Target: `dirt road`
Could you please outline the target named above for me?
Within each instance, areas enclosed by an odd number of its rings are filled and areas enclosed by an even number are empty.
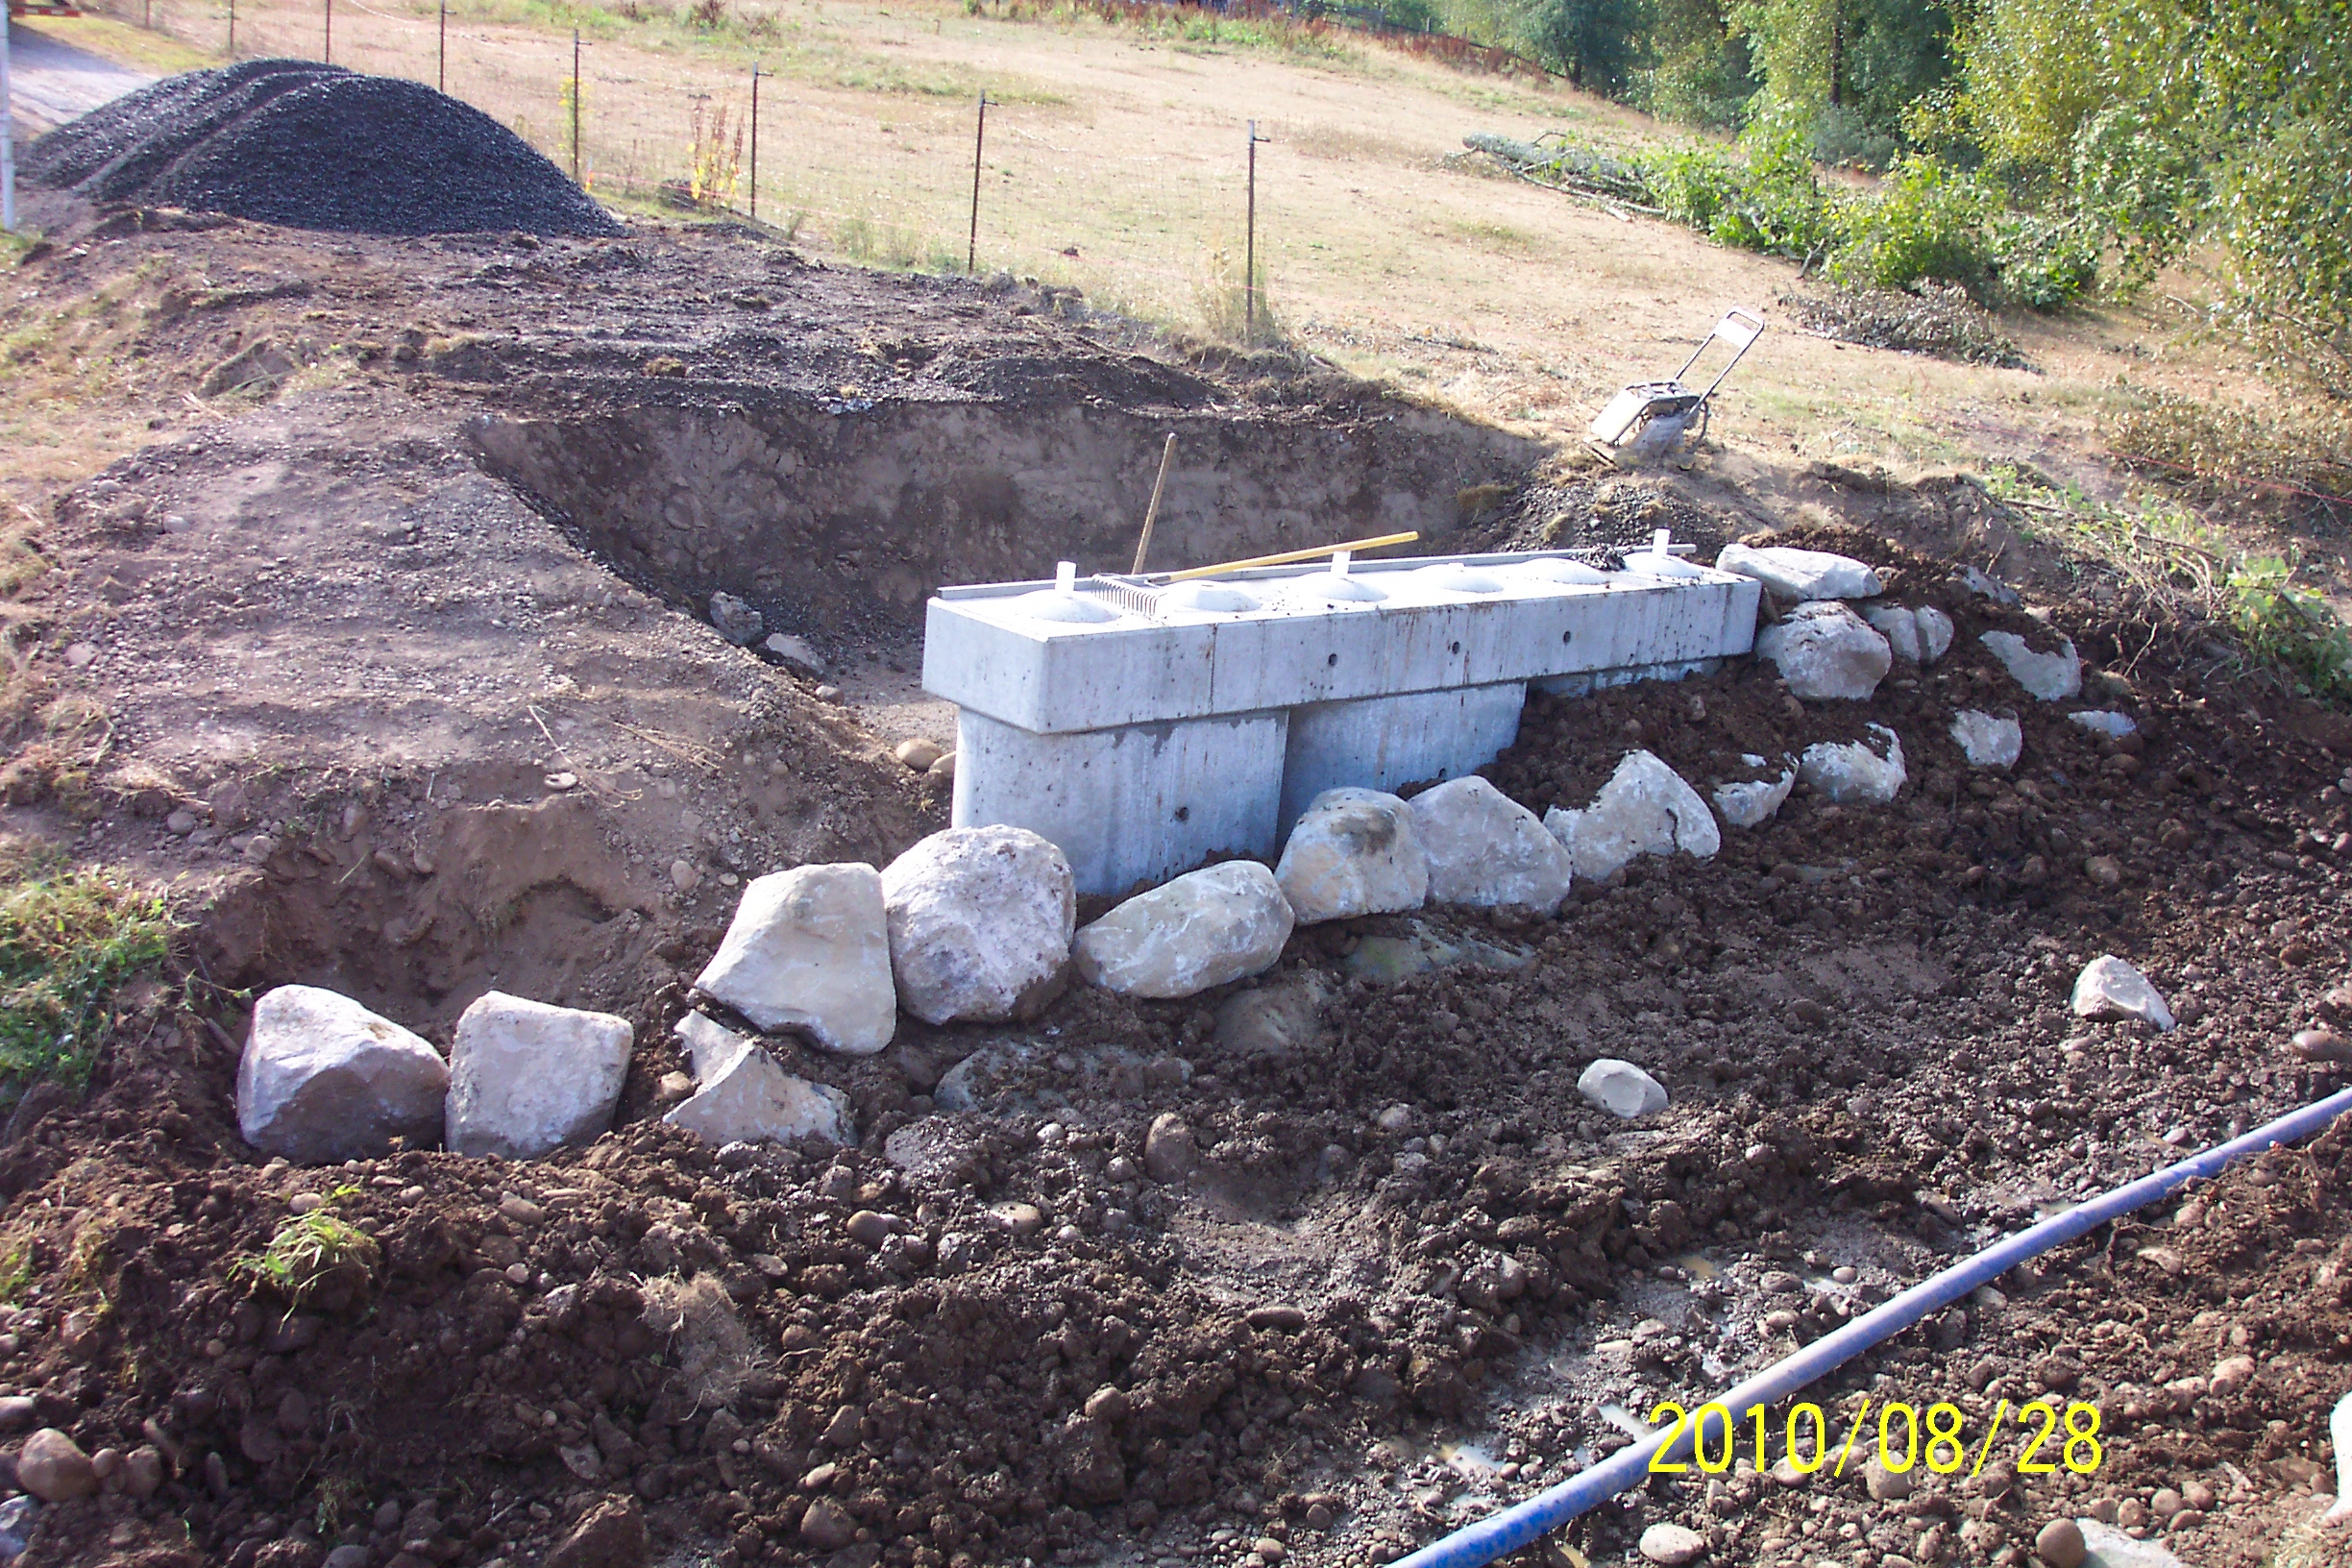
[[[152,81],[151,77],[49,37],[32,25],[10,23],[12,114],[14,132],[20,142],[44,133]]]

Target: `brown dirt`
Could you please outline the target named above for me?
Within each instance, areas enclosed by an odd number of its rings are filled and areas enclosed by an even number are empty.
[[[697,599],[733,585],[848,666],[909,664],[908,596],[945,571],[1104,548],[1113,527],[1011,507],[991,519],[859,508],[845,459],[801,559],[729,538],[724,515],[655,529],[647,500],[592,516],[599,494],[651,471],[596,467],[595,431],[670,429],[653,475],[682,497],[723,497],[730,430],[747,485],[799,461],[826,399],[854,456],[866,417],[919,445],[943,411],[967,419],[980,453],[1042,452],[1047,496],[1128,487],[1165,423],[1188,421],[1233,486],[1305,498],[1272,536],[1379,516],[1386,488],[1446,516],[1516,451],[1296,364],[1193,364],[1121,329],[1041,314],[1038,296],[806,268],[727,234],[563,246],[352,244],[115,219],[35,265],[52,291],[140,279],[159,410],[240,344],[381,342],[331,390],[255,394],[61,498],[40,542],[54,569],[10,607],[20,658],[10,832],[187,885],[199,984],[130,996],[85,1101],[39,1090],[0,1133],[0,1230],[24,1271],[0,1328],[0,1384],[91,1449],[158,1446],[173,1474],[153,1499],[111,1493],[46,1512],[26,1561],[317,1565],[340,1542],[382,1563],[483,1562],[626,1558],[634,1502],[664,1561],[1237,1563],[1263,1538],[1304,1563],[1380,1561],[1627,1441],[1614,1412],[1687,1404],[2026,1218],[2340,1086],[2286,1048],[2346,974],[2346,720],[2218,661],[2200,628],[2150,624],[2019,550],[2047,620],[1987,605],[1948,580],[2008,524],[1964,480],[1910,490],[1834,471],[1547,480],[1458,537],[1619,537],[1664,520],[1709,542],[1780,517],[1794,540],[1859,552],[1960,623],[1952,656],[1849,708],[1801,707],[1759,670],[1535,703],[1491,777],[1529,806],[1581,802],[1631,744],[1706,784],[1737,758],[1894,725],[1916,782],[1884,811],[1794,800],[1709,863],[1641,861],[1540,923],[1439,911],[1303,930],[1272,974],[1184,1004],[1132,1003],[1078,989],[1019,1030],[920,1027],[867,1063],[772,1042],[788,1066],[847,1090],[864,1138],[855,1150],[710,1151],[654,1120],[673,1022],[731,903],[723,879],[802,860],[890,856],[942,818],[849,707],[711,635]],[[2352,1337],[2340,1139],[2232,1174],[2184,1221],[2120,1225],[1852,1366],[1816,1399],[1997,1400],[2049,1387],[2101,1403],[2110,1446],[2098,1474],[1871,1501],[1852,1483],[1659,1482],[1578,1526],[1580,1550],[1616,1555],[1661,1517],[1699,1524],[1721,1564],[2003,1562],[2055,1508],[2208,1483],[2216,1503],[2176,1543],[2201,1568],[2250,1568],[2305,1518]],[[319,1172],[259,1163],[230,1119],[244,985],[336,984],[434,1037],[488,984],[624,1011],[640,1030],[620,1128],[589,1148],[522,1166],[420,1150]],[[1998,626],[2072,636],[2142,734],[2101,745],[2007,685],[1974,639]],[[298,1303],[241,1269],[307,1192],[374,1237],[380,1256]],[[2129,956],[2183,1005],[2175,1034],[2073,1020],[2065,986],[2099,951]],[[1599,1054],[1641,1062],[1676,1103],[1631,1130],[1582,1103],[1574,1079]],[[2015,777],[1971,774],[1944,734],[1961,705],[2018,709],[2027,751]],[[174,268],[223,280],[247,263],[309,289],[160,309]],[[1180,1116],[1204,1161],[1189,1186],[1146,1178],[1146,1129]],[[2165,1390],[2242,1347],[2262,1365],[2233,1393]],[[792,331],[746,337],[728,297],[757,279]],[[397,322],[473,332],[399,359]],[[1203,502],[1184,550],[1226,542]]]

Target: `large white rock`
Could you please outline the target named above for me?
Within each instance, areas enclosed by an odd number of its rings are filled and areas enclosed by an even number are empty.
[[[1593,1104],[1623,1119],[1632,1119],[1667,1109],[1670,1100],[1667,1092],[1652,1075],[1633,1064],[1616,1059],[1601,1058],[1588,1065],[1578,1081],[1578,1091]]]
[[[2061,648],[2054,652],[2034,652],[2020,634],[1997,629],[1981,634],[1980,640],[2025,690],[2041,700],[2061,700],[2077,696],[2081,690],[2081,660],[2070,639],[2062,639]]]
[[[663,1119],[718,1145],[733,1142],[785,1141],[813,1137],[845,1146],[853,1141],[851,1110],[845,1093],[785,1072],[764,1049],[748,1044],[730,1057],[698,1092],[670,1112]]]
[[[2138,968],[2119,957],[2103,954],[2090,962],[2080,973],[2071,993],[2071,1009],[2076,1016],[2090,1019],[2140,1019],[2154,1023],[2160,1031],[2170,1031],[2176,1021],[2163,996]]]
[[[438,1053],[425,1040],[333,991],[293,984],[269,991],[257,1003],[235,1084],[240,1134],[251,1145],[303,1164],[375,1157],[388,1152],[393,1139],[429,1140],[440,1127],[449,1071]]]
[[[699,1085],[706,1085],[732,1061],[734,1056],[752,1044],[748,1039],[700,1013],[689,1011],[674,1026],[673,1035],[688,1054],[693,1078]]]
[[[1276,877],[1300,924],[1420,908],[1428,895],[1428,865],[1406,802],[1393,795],[1366,789],[1339,788],[1316,796],[1292,830],[1276,869]]]
[[[2002,717],[1977,710],[1963,710],[1954,716],[1949,732],[1972,768],[2005,770],[2015,765],[2021,753],[2022,736],[2021,723],[2014,717]]]
[[[1877,573],[1866,564],[1840,554],[1784,547],[1752,548],[1734,543],[1724,548],[1716,562],[1718,570],[1756,579],[1776,598],[1792,600],[1862,599],[1874,598],[1884,590]]]
[[[1073,872],[1067,861],[1052,843],[1026,829],[997,825],[950,829],[931,835],[905,851],[881,872],[892,966],[901,1007],[929,1024],[958,1019],[998,1021],[1035,1015],[1057,993],[1068,960],[1076,911]]]
[[[1638,855],[1686,852],[1703,859],[1713,856],[1721,847],[1721,833],[1705,801],[1663,761],[1646,749],[1628,752],[1590,806],[1578,811],[1555,806],[1544,817],[1544,826],[1567,848],[1577,878],[1604,880]]]
[[[1800,778],[1809,787],[1832,802],[1883,804],[1894,800],[1907,779],[1901,744],[1895,730],[1874,723],[1868,726],[1869,734],[1881,738],[1882,744],[1874,747],[1868,738],[1852,743],[1818,743],[1807,747],[1800,759]]]
[[[1264,971],[1279,958],[1294,928],[1294,915],[1272,872],[1259,862],[1236,861],[1193,871],[1127,900],[1077,933],[1072,952],[1079,974],[1090,983],[1120,994],[1167,999],[1184,997]]]
[[[1792,694],[1805,700],[1866,699],[1892,668],[1892,654],[1887,639],[1840,601],[1817,600],[1798,604],[1784,618],[1757,633],[1754,653],[1777,666]]]
[[[1408,806],[1428,865],[1428,897],[1433,902],[1488,907],[1523,906],[1550,913],[1556,910],[1570,889],[1574,864],[1567,850],[1533,813],[1507,796],[1485,778],[1473,774],[1448,781],[1415,796]]]
[[[1716,809],[1726,825],[1742,829],[1751,829],[1775,817],[1792,791],[1799,775],[1795,760],[1784,756],[1784,767],[1776,778],[1733,781],[1718,784],[1711,794]],[[1748,753],[1740,758],[1748,767],[1760,769],[1768,766],[1765,758]]]
[[[1948,616],[1934,606],[1870,605],[1862,612],[1866,621],[1887,638],[1893,657],[1908,662],[1931,666],[1948,650],[1955,628]]]
[[[608,1127],[628,1068],[633,1036],[629,1022],[612,1015],[563,1008],[490,991],[473,1003],[459,1018],[452,1052],[446,1119],[448,1147],[454,1153],[527,1159],[597,1137]]]
[[[869,865],[848,863],[806,866],[756,878],[747,885],[723,943],[695,983],[697,990],[741,1014],[762,1030],[799,1029],[824,1049],[853,1055],[871,1055],[887,1046],[894,1033],[896,1011],[890,941],[881,876]]]

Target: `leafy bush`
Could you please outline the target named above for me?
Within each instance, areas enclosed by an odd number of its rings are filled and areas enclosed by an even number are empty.
[[[1931,158],[1912,154],[1898,160],[1874,198],[1847,204],[1839,243],[1826,267],[1833,282],[1856,289],[1899,289],[1921,281],[1951,282],[1981,295],[1992,275],[1988,222],[1995,206],[1991,193],[1968,176],[1956,173]]]
[[[1738,174],[1728,159],[1709,144],[1671,147],[1640,159],[1640,167],[1652,192],[1654,201],[1668,218],[1704,233],[1709,232],[1719,211],[1738,193]]]
[[[2002,300],[2044,311],[2061,308],[2090,292],[2098,282],[2101,250],[2095,230],[2082,222],[2021,213],[2005,213],[1994,220],[1989,237],[1997,279],[1997,294]]]
[[[1741,138],[1745,158],[1737,171],[1736,185],[1711,217],[1706,231],[1716,241],[1738,248],[1802,258],[1816,255],[1827,245],[1835,230],[1835,206],[1817,181],[1803,128],[1781,117],[1760,117]]]
[[[2277,557],[2246,557],[2233,568],[2225,580],[2231,625],[2255,655],[2288,672],[2316,698],[2340,701],[2352,698],[2352,637],[2321,595],[2293,586],[2289,563]]]

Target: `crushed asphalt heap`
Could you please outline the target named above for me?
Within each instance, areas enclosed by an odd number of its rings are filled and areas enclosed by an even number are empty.
[[[32,143],[21,163],[26,182],[105,202],[143,203],[222,213],[301,229],[411,235],[473,232],[521,232],[544,235],[613,235],[622,229],[552,163],[479,110],[414,83],[293,60],[262,60],[169,78],[101,108]]]

